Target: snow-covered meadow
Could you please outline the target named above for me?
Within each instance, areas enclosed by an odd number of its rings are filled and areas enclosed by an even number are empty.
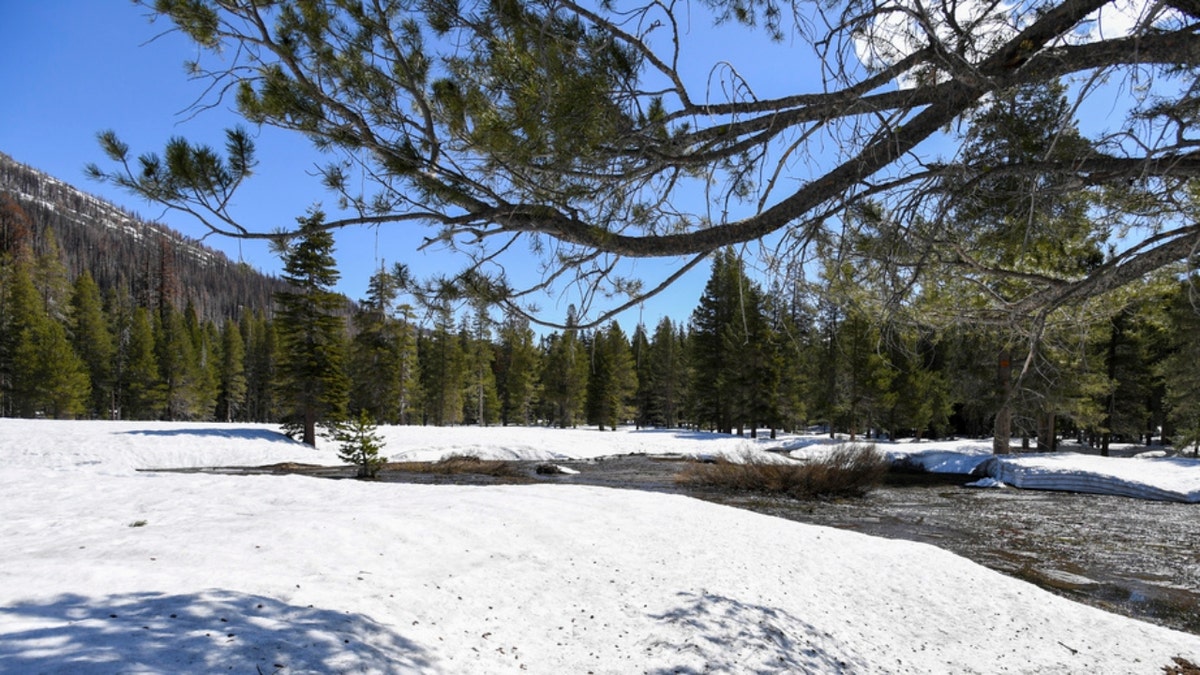
[[[1070,602],[936,548],[791,522],[674,495],[569,485],[481,487],[409,485],[300,477],[141,472],[146,468],[272,464],[278,462],[337,463],[332,448],[313,450],[282,438],[271,427],[250,425],[2,421],[0,429],[0,672],[498,673],[765,672],[963,673],[1018,672],[1159,673],[1176,655],[1200,664],[1200,639]],[[815,452],[811,439],[749,440],[663,431],[389,428],[385,453],[392,459],[434,459],[453,453],[550,460],[630,453],[746,456],[784,447],[795,453]]]

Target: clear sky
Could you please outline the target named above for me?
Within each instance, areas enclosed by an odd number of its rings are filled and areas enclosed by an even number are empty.
[[[0,0],[0,79],[6,92],[0,98],[0,152],[150,219],[157,219],[193,238],[203,237],[208,230],[188,216],[169,212],[84,176],[84,167],[91,162],[110,168],[96,141],[96,132],[113,128],[135,154],[161,150],[167,139],[176,135],[221,148],[224,129],[240,121],[229,105],[190,116],[186,109],[205,93],[202,83],[188,80],[182,64],[199,53],[162,20],[152,24],[143,9],[128,2],[102,2],[95,0]],[[237,211],[263,230],[289,225],[313,203],[324,202],[328,211],[335,201],[310,175],[321,158],[301,136],[270,129],[251,129],[257,136],[260,163],[254,176],[240,194]],[[336,232],[337,254],[343,276],[339,290],[356,300],[365,294],[366,280],[379,263],[405,262],[420,276],[457,269],[459,263],[442,254],[416,252],[425,228],[384,227],[379,229],[353,228]],[[710,269],[703,264],[674,286],[671,292],[619,317],[628,335],[641,317],[651,330],[662,315],[686,321],[701,294]],[[215,235],[205,239],[206,244],[269,273],[277,273],[281,267],[264,242],[231,239]],[[554,296],[540,303],[547,318],[561,320],[571,299]],[[652,269],[656,263],[642,261],[643,269]]]

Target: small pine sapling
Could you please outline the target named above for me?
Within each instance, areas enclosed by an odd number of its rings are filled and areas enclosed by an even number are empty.
[[[379,455],[384,443],[382,439],[376,432],[377,426],[369,411],[363,410],[356,416],[326,424],[325,437],[331,441],[339,444],[339,458],[347,463],[358,467],[357,478],[374,478],[379,469],[388,459]]]

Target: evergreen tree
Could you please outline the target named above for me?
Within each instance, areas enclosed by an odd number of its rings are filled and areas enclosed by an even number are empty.
[[[586,408],[588,422],[604,430],[606,425],[615,430],[618,425],[629,416],[631,409],[630,403],[637,389],[636,372],[628,340],[617,322],[613,320],[606,330],[597,332],[593,339],[591,354],[591,371],[588,378]]]
[[[487,306],[479,299],[472,301],[473,315],[465,319],[460,331],[460,352],[463,356],[464,390],[464,410],[463,419],[468,423],[484,426],[498,421],[500,416],[500,402],[498,397],[494,369],[494,351],[491,339],[491,321],[487,314]]]
[[[501,405],[501,421],[506,426],[510,424],[531,425],[535,419],[535,409],[539,392],[539,381],[541,356],[534,341],[534,334],[527,320],[514,314],[509,314],[501,326],[499,333],[500,342],[496,362],[497,389]]]
[[[1168,412],[1168,418],[1174,430],[1173,442],[1183,451],[1190,445],[1193,457],[1200,456],[1200,312],[1195,297],[1195,279],[1190,279],[1176,296],[1171,304],[1169,318],[1172,338],[1170,342],[1172,349],[1157,369],[1165,383],[1165,401]]]
[[[278,380],[279,340],[274,321],[269,321],[262,310],[254,313],[244,312],[238,327],[247,348],[246,365],[246,391],[243,406],[247,420],[258,422],[274,422],[279,419]]]
[[[464,380],[464,369],[459,338],[452,329],[453,321],[449,305],[444,303],[436,309],[435,323],[431,334],[421,340],[420,359],[420,371],[422,387],[425,397],[425,418],[427,422],[437,426],[458,424],[462,421]]]
[[[113,399],[113,369],[116,351],[107,320],[104,314],[100,291],[89,272],[85,270],[75,281],[71,302],[72,329],[71,336],[75,350],[84,363],[91,385],[91,396],[89,400],[88,415],[94,418],[109,418],[115,406]]]
[[[837,344],[839,368],[836,372],[836,381],[834,411],[837,426],[848,431],[852,442],[863,429],[869,430],[883,415],[893,402],[889,394],[895,370],[882,351],[881,337],[878,328],[859,312],[851,311],[839,327]]]
[[[1030,280],[1086,275],[1104,260],[1098,242],[1103,233],[1092,225],[1088,212],[1095,199],[1089,192],[1065,183],[1065,176],[1051,172],[1017,175],[997,171],[965,187],[955,206],[954,227],[947,237],[958,250],[972,250],[976,257],[965,267],[994,269],[996,274],[961,279],[953,267],[954,281],[942,285],[951,313],[960,317],[966,304],[1007,305],[1035,293],[1041,288]],[[968,161],[995,166],[1062,160],[1091,154],[1088,143],[1079,133],[1060,82],[1015,87],[999,93],[974,119],[963,150]],[[1059,402],[1078,400],[1075,396],[1053,393],[1054,383],[1025,381],[1014,391],[1011,344],[1026,343],[1033,354],[1051,355],[1055,349],[1041,350],[1044,318],[1018,318],[999,342],[1004,346],[996,359],[1001,365],[996,382],[998,405],[994,426],[994,451],[1008,452],[1012,417],[1024,393],[1042,401],[1041,409],[1032,414],[1053,421]],[[1059,371],[1082,356],[1059,351],[1064,362],[1028,371],[1035,373]],[[979,281],[986,285],[986,294],[978,294]]]
[[[741,261],[730,248],[715,254],[712,273],[696,310],[692,313],[691,353],[696,421],[723,433],[742,432],[744,425],[757,423],[765,413],[761,402],[773,394],[773,381],[759,381],[768,376],[770,367],[761,302],[761,291],[745,274]]]
[[[278,366],[280,395],[291,431],[298,432],[304,443],[315,446],[317,422],[340,419],[344,415],[348,397],[349,383],[344,367],[344,325],[340,314],[345,305],[343,298],[331,290],[339,277],[333,254],[333,237],[324,226],[324,213],[314,209],[306,218],[300,218],[299,238],[282,246],[283,279],[291,289],[277,294],[280,353]]]
[[[194,343],[183,315],[168,304],[163,307],[156,321],[156,351],[160,377],[164,386],[165,400],[165,418],[169,420],[192,420],[200,417],[200,375]]]
[[[129,333],[125,371],[125,400],[122,405],[123,415],[126,419],[141,420],[159,419],[165,412],[167,395],[166,387],[161,378],[155,347],[156,343],[154,330],[149,311],[143,307],[136,307],[133,312]]]
[[[231,320],[226,320],[222,328],[219,371],[218,415],[223,421],[232,422],[239,418],[248,388],[245,365],[245,347],[240,327]]]
[[[645,325],[639,322],[630,341],[630,347],[632,354],[637,384],[637,389],[633,396],[634,420],[638,429],[650,426],[653,413],[653,394],[650,364],[650,342],[646,332]]]
[[[357,478],[374,478],[380,468],[387,462],[387,458],[379,454],[384,444],[382,439],[377,433],[377,425],[367,410],[361,410],[357,415],[345,420],[325,422],[325,436],[338,445],[339,459],[357,467]]]
[[[64,263],[62,253],[53,229],[47,227],[43,232],[41,241],[43,249],[42,253],[37,256],[33,275],[34,283],[42,300],[47,316],[63,325],[68,322],[70,310],[71,284],[68,279],[68,272]]]
[[[649,424],[670,428],[681,425],[687,388],[687,344],[681,327],[678,332],[670,318],[664,317],[657,325],[649,350],[645,387],[639,379],[639,387],[648,390],[647,399],[648,410],[646,414]]]
[[[113,339],[113,359],[111,363],[111,395],[108,405],[113,419],[127,419],[128,410],[124,407],[129,400],[128,389],[129,384],[130,342],[134,311],[132,295],[127,287],[109,288],[105,295],[105,307],[109,332]]]
[[[90,393],[85,366],[72,349],[63,324],[46,317],[22,330],[18,337],[16,356],[18,364],[17,377],[18,409],[29,415],[43,415],[57,419],[72,419],[85,412]]]
[[[547,337],[545,349],[545,366],[543,370],[542,385],[545,407],[545,418],[551,423],[561,428],[575,427],[583,413],[587,387],[589,367],[588,355],[578,333],[574,307],[568,308],[567,327],[561,334],[553,333]]]
[[[408,273],[404,266],[398,264],[392,272],[381,268],[369,280],[367,298],[361,301],[354,317],[356,331],[351,348],[350,368],[352,384],[351,393],[351,408],[357,410],[368,410],[374,419],[388,423],[400,423],[406,420],[417,392],[416,341],[409,315],[400,320],[394,316],[399,289],[407,281]]]
[[[43,415],[56,418],[73,418],[83,413],[90,395],[90,388],[85,367],[70,345],[65,326],[50,316],[24,261],[18,261],[12,265],[7,275],[6,312],[5,328],[8,335],[5,344],[6,369],[11,379],[8,393],[10,410],[15,414],[27,417]]]

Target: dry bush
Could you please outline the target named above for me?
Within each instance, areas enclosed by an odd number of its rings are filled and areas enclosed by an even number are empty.
[[[1200,675],[1200,667],[1184,658],[1180,657],[1173,657],[1174,666],[1163,666],[1163,672],[1169,675]]]
[[[513,462],[498,460],[486,460],[470,455],[451,455],[434,462],[418,462],[414,461],[389,463],[385,466],[385,470],[440,475],[466,474],[483,475],[498,477],[518,477],[523,475],[518,466]]]
[[[769,463],[748,458],[740,463],[719,460],[714,463],[691,463],[676,476],[676,482],[681,484],[730,490],[786,495],[798,499],[849,497],[861,496],[880,483],[889,468],[885,459],[877,453],[873,445],[851,445],[841,446],[822,459],[798,463]]]

